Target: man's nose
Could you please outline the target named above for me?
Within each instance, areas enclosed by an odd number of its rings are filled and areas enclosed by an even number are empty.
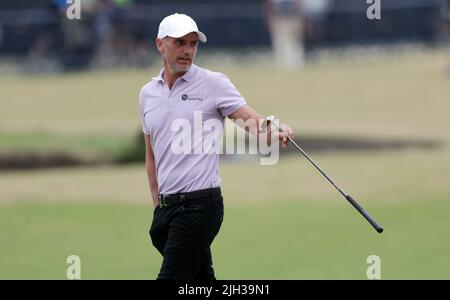
[[[195,46],[189,45],[185,45],[183,49],[183,51],[185,54],[189,54],[191,55],[193,54],[195,50]]]

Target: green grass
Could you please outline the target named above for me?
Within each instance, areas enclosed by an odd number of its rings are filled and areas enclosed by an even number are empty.
[[[201,66],[226,73],[250,105],[263,115],[275,114],[301,133],[372,136],[421,137],[449,138],[448,119],[450,86],[445,71],[446,51],[431,51],[420,53],[407,53],[403,55],[383,57],[366,61],[360,60],[335,60],[317,64],[308,64],[302,72],[277,70],[260,64],[254,66],[231,64],[225,66],[205,65]],[[24,132],[33,128],[40,131],[66,133],[116,133],[134,134],[140,127],[138,101],[139,90],[160,70],[159,66],[143,70],[120,70],[62,75],[5,77],[0,80],[0,132]]]
[[[230,210],[230,216],[223,232],[224,238],[216,244],[220,256],[230,257],[218,261],[218,269],[224,268],[223,276],[227,278],[294,279],[365,279],[366,259],[371,254],[379,255],[382,261],[383,279],[400,278],[449,278],[450,263],[442,264],[442,258],[447,256],[450,245],[445,239],[446,231],[449,221],[442,209],[448,209],[450,205],[441,199],[436,199],[427,204],[418,202],[407,205],[397,204],[371,205],[370,210],[387,230],[380,236],[345,203],[327,204],[303,204],[299,201],[292,201],[281,205],[269,204],[262,207],[252,207]]]
[[[2,257],[0,277],[5,278],[35,279],[42,278],[63,279],[67,268],[66,257],[72,254],[78,255],[82,258],[84,275],[88,278],[121,278],[120,272],[116,273],[117,267],[130,275],[126,278],[144,277],[145,269],[150,274],[151,270],[156,267],[157,261],[149,259],[152,255],[146,237],[146,228],[149,221],[149,206],[136,207],[125,205],[95,204],[63,204],[27,203],[8,207],[2,207],[1,213],[2,233],[1,241],[2,247]]]
[[[407,202],[412,198],[422,202],[431,197],[450,195],[450,168],[446,162],[450,161],[450,148],[438,149],[440,150],[426,151],[415,150],[379,153],[352,153],[314,154],[313,158],[317,160],[323,169],[357,200],[367,204],[376,203]],[[50,201],[54,202],[77,201],[89,201],[149,203],[149,191],[144,163],[130,165],[89,167],[0,172],[0,210],[3,203],[22,201]],[[225,195],[230,205],[240,205],[244,202],[258,204],[270,201],[280,201],[302,197],[298,201],[306,201],[330,203],[341,201],[339,194],[306,160],[297,155],[280,158],[279,163],[273,166],[260,166],[257,161],[245,163],[221,163],[220,172]],[[244,194],[246,199],[241,199]]]
[[[222,163],[220,168],[226,211],[223,227],[213,246],[217,277],[227,279],[332,279],[365,279],[368,256],[374,254],[381,256],[383,279],[450,279],[450,242],[448,237],[450,202],[450,123],[449,80],[444,71],[445,52],[434,51],[355,61],[342,60],[308,65],[302,72],[287,72],[262,66],[202,66],[227,73],[252,107],[264,115],[275,114],[294,128],[297,136],[333,136],[391,138],[444,141],[441,148],[430,150],[407,149],[402,151],[313,154],[313,158],[348,192],[384,226],[386,231],[380,235],[305,161],[296,156],[283,157],[278,165],[263,167],[256,163]],[[144,164],[120,166],[105,166],[0,172],[0,278],[65,279],[66,257],[72,254],[80,255],[82,262],[82,279],[155,278],[162,258],[149,242],[148,234],[152,213]],[[146,70],[127,70],[43,76],[7,76],[0,80],[0,151],[49,153],[53,151],[111,158],[134,142],[139,127],[138,91],[159,69]]]
[[[66,134],[47,132],[0,132],[0,152],[9,153],[15,153],[20,152],[25,154],[42,153],[62,153],[86,159],[100,159],[103,161],[113,161],[126,153],[136,142],[134,137],[126,134]]]
[[[433,198],[423,202],[371,204],[370,210],[387,229],[379,236],[346,202],[316,203],[286,200],[258,205],[250,204],[226,206],[224,222],[219,235],[213,245],[214,262],[218,279],[366,279],[367,257],[373,254],[381,256],[382,279],[441,279],[450,277],[450,264],[448,258],[450,247],[447,237],[450,220],[447,213],[450,209],[450,203],[444,198]],[[149,242],[148,230],[152,217],[152,210],[149,205],[142,204],[80,203],[29,203],[25,202],[3,206],[0,212],[2,256],[0,262],[0,279],[64,279],[67,267],[66,258],[73,253],[81,257],[81,275],[83,279],[153,279],[158,272],[162,258]]]
[[[296,130],[297,136],[308,135],[362,137],[450,140],[448,115],[450,87],[445,71],[446,51],[410,52],[402,55],[374,58],[365,61],[361,59],[351,61],[347,59],[307,64],[303,71],[285,71],[261,65],[246,65],[230,64],[219,66],[207,64],[201,66],[227,74],[250,105],[263,115],[274,114]],[[118,150],[134,138],[141,128],[139,117],[138,97],[141,87],[160,71],[158,66],[143,70],[118,70],[78,73],[64,75],[24,76],[3,76],[0,81],[0,150],[50,149],[93,152],[108,156],[115,156]]]

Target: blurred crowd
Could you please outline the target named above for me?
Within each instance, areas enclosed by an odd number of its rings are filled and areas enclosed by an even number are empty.
[[[45,56],[50,52],[50,48],[55,49],[64,69],[70,70],[79,69],[89,66],[104,66],[125,64],[140,66],[144,65],[152,58],[149,54],[154,36],[152,34],[157,28],[150,29],[143,22],[146,18],[141,8],[148,3],[137,0],[80,0],[79,11],[80,19],[68,19],[67,10],[73,6],[74,0],[52,0],[52,12],[57,20],[43,30],[37,35],[28,53],[26,66],[31,69],[39,70]],[[329,6],[330,0],[264,0],[264,12],[267,28],[270,34],[275,63],[284,67],[301,67],[304,62],[304,36],[320,38],[322,30],[323,20]],[[61,45],[54,44],[62,41]],[[309,41],[314,43],[314,38]]]
[[[435,0],[435,4],[430,4],[424,0],[401,0],[403,6],[394,7],[395,3],[391,2],[383,7],[383,19],[379,21],[365,21],[366,1],[352,0],[272,0],[250,1],[256,6],[239,6],[239,1],[228,1],[225,8],[234,7],[222,15],[224,3],[219,3],[200,1],[196,3],[181,1],[153,2],[146,0],[48,0],[51,5],[51,20],[34,32],[32,46],[27,48],[26,69],[41,71],[43,63],[56,61],[66,70],[82,69],[89,66],[112,66],[123,65],[146,66],[155,59],[151,54],[154,49],[153,41],[157,30],[157,26],[165,14],[176,12],[190,13],[182,10],[187,7],[201,17],[199,27],[206,27],[207,32],[215,35],[208,45],[218,47],[243,47],[245,43],[259,46],[268,44],[266,36],[270,37],[274,63],[285,68],[300,68],[305,62],[305,49],[342,43],[365,43],[414,39],[433,42],[436,32],[442,31],[440,40],[450,39],[450,0]],[[67,17],[67,11],[76,1],[80,1],[80,19],[72,20]],[[437,24],[447,24],[445,29],[441,31],[442,26]],[[435,12],[437,7],[440,12],[440,18]],[[261,18],[261,6],[263,12],[264,22]],[[49,53],[55,56],[48,60]],[[220,40],[223,44],[216,44]]]
[[[266,0],[265,5],[266,18],[270,33],[274,59],[277,65],[287,68],[296,68],[300,67],[304,64],[305,50],[305,36],[308,35],[310,44],[316,40],[320,40],[323,34],[324,19],[330,6],[330,0]]]
[[[72,70],[83,68],[92,64],[99,65],[119,65],[123,63],[128,65],[133,64],[138,66],[149,59],[148,51],[150,44],[149,38],[137,19],[140,3],[136,0],[81,0],[79,15],[81,19],[68,19],[67,14],[68,8],[73,4],[65,0],[52,0],[52,11],[57,17],[57,31],[54,24],[48,26],[48,30],[43,30],[36,38],[34,43],[30,49],[27,58],[27,65],[31,67],[38,65],[43,57],[49,52],[49,48],[54,48],[57,41],[56,35],[62,35],[62,44],[57,51],[62,60],[63,68]]]
[[[441,17],[443,21],[444,19],[444,24],[446,24],[444,31],[446,42],[448,46],[448,51],[447,72],[450,77],[450,0],[442,0],[441,13]]]

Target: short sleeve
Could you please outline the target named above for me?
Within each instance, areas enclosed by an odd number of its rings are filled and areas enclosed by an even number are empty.
[[[145,97],[144,88],[143,88],[140,93],[139,97],[140,101],[140,116],[143,133],[146,135],[150,135],[150,133],[145,123],[145,117],[144,119],[145,111],[145,102],[144,104]]]
[[[215,91],[215,95],[217,103],[216,103],[218,111],[225,117],[233,113],[246,104],[246,102],[239,92],[226,75],[222,74],[219,74],[217,80],[217,85]]]

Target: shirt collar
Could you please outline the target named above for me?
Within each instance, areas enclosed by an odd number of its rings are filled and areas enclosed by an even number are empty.
[[[188,71],[184,74],[181,78],[187,82],[189,82],[194,76],[198,67],[194,64],[192,64]],[[158,75],[158,76],[151,78],[154,80],[161,81],[159,82],[164,82],[163,73],[164,75],[164,68],[162,68]]]
[[[197,66],[194,64],[192,64],[188,71],[181,77],[182,79],[188,82],[193,79],[194,76],[196,72]]]
[[[165,80],[163,78],[164,67],[159,73],[158,76],[156,76],[152,78],[154,80],[161,81]]]

